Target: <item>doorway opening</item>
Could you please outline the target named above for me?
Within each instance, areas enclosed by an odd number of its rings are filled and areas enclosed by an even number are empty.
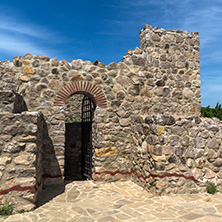
[[[77,94],[72,95],[67,101],[66,106],[65,143],[65,170],[64,174],[66,180],[80,180],[91,179],[92,175],[92,123],[94,111],[96,106],[94,100],[89,95]]]

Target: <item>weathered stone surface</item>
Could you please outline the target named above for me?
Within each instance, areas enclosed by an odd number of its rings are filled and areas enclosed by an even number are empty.
[[[220,158],[216,159],[216,161],[212,164],[217,167],[221,167],[222,165],[222,159]]]
[[[169,139],[169,144],[172,146],[176,146],[177,145],[179,141],[179,137],[176,135],[172,135],[174,136],[170,136]]]
[[[27,168],[29,169],[25,168],[20,168],[16,170],[16,176],[20,178],[21,177],[29,177],[33,178],[36,174],[36,172],[35,168]]]
[[[152,155],[153,160],[157,162],[162,161],[166,162],[164,161],[166,161],[166,156],[164,155],[160,156],[154,155]]]
[[[181,157],[182,157],[182,156],[184,152],[184,148],[182,147],[177,147],[175,150],[175,155]]]
[[[108,148],[96,149],[95,148],[95,152],[96,156],[100,157],[103,156],[114,156],[118,155],[118,149],[115,147],[106,147]]]
[[[198,148],[204,148],[205,146],[205,140],[204,139],[200,137],[196,137],[194,140],[195,147]]]
[[[156,82],[156,85],[159,86],[165,86],[165,81],[164,80],[160,80]]]
[[[35,153],[37,150],[37,145],[34,143],[30,143],[26,145],[25,151],[30,152],[31,152]]]
[[[24,187],[31,186],[35,186],[36,184],[36,179],[32,177],[28,178],[24,177],[26,178],[19,178],[18,185],[20,185]]]
[[[205,169],[205,177],[208,179],[214,178],[216,174],[210,169]]]
[[[194,95],[193,91],[192,91],[188,88],[184,88],[183,90],[183,94],[185,98],[189,99],[193,97]]]
[[[157,124],[164,125],[173,125],[175,122],[175,118],[174,120],[173,116],[159,115],[157,115],[155,119],[155,121]]]
[[[50,79],[49,86],[52,90],[53,89],[58,89],[56,90],[60,89],[61,85],[60,86],[60,81],[52,79],[51,81]]]
[[[101,62],[99,62],[99,67],[104,68],[105,68],[105,64]]]
[[[81,68],[82,66],[81,62],[76,60],[72,60],[71,64],[72,68],[77,70]]]
[[[16,67],[22,67],[22,58],[19,56],[15,57],[14,56],[13,63]]]
[[[207,145],[208,148],[213,149],[218,149],[219,147],[219,145],[216,139],[214,137],[213,139],[209,139]]]
[[[44,55],[40,57],[41,60],[48,61],[50,60],[48,56]]]
[[[83,77],[79,76],[75,76],[71,78],[72,81],[76,81],[83,80]]]
[[[125,118],[120,120],[120,125],[124,127],[129,126],[131,123],[131,119],[129,118]]]
[[[170,89],[166,87],[164,87],[163,90],[163,96],[166,97],[170,94]]]
[[[29,135],[31,136],[22,137],[18,137],[15,139],[19,142],[36,142],[37,138],[38,137],[34,136]]]
[[[142,146],[142,152],[145,153],[147,152],[148,146],[147,142],[145,141],[143,141],[141,148]]]
[[[38,60],[34,60],[32,64],[33,67],[38,67],[39,65],[39,61]]]
[[[30,80],[29,76],[25,75],[23,75],[23,74],[19,76],[19,79],[24,82],[28,82]]]
[[[113,62],[111,63],[107,66],[108,70],[117,69],[118,67],[116,62]]]
[[[185,154],[185,157],[190,158],[194,159],[193,158],[195,157],[195,153],[196,153],[194,149],[192,148],[188,148]]]
[[[164,126],[158,125],[157,126],[157,131],[158,135],[160,135],[164,133]]]
[[[137,46],[134,51],[135,54],[142,54],[143,52],[144,51],[139,48]]]
[[[63,136],[55,136],[53,140],[53,141],[55,144],[64,143],[65,141],[65,137]]]
[[[152,38],[153,41],[155,41],[159,42],[160,40],[160,36],[157,34],[153,34],[151,38]]]
[[[7,144],[3,149],[3,152],[14,153],[20,152],[20,148],[18,144],[16,143],[11,143]]]
[[[206,128],[209,130],[213,131],[217,131],[218,132],[219,131],[219,127],[215,125],[210,125]]]
[[[48,90],[47,90],[43,92],[44,97],[48,98],[52,98],[54,95],[55,94],[54,91]]]
[[[34,154],[24,155],[26,154],[22,154],[20,155],[13,160],[16,165],[29,165],[34,163],[35,159],[35,155]]]
[[[33,68],[31,67],[23,67],[22,70],[24,73],[29,74],[33,74],[35,72]]]
[[[194,162],[196,162],[196,167],[202,169],[204,165],[204,163],[202,159],[198,159]]]
[[[194,161],[193,160],[189,158],[187,161],[187,165],[189,168],[193,167]]]
[[[145,64],[145,59],[143,57],[137,56],[139,57],[136,56],[132,56],[132,60],[133,64],[140,66],[144,66]]]
[[[156,187],[159,189],[166,188],[170,185],[169,184],[168,182],[161,181],[157,181],[156,183]]]
[[[217,153],[213,150],[211,148],[209,151],[208,149],[207,156],[208,159],[213,159],[217,157]]]
[[[190,141],[189,137],[183,137],[181,141],[181,145],[186,147],[189,146]]]
[[[5,165],[10,163],[11,161],[11,157],[10,157],[4,156],[6,157],[0,157],[0,164],[1,166],[5,166]]]
[[[50,60],[52,66],[58,66],[59,64],[59,62],[57,58],[54,58]]]
[[[39,70],[39,75],[42,77],[46,77],[49,73],[49,71],[48,70],[40,69]]]

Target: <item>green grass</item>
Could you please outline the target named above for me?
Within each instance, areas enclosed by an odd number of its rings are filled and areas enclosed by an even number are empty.
[[[81,122],[81,119],[75,118],[74,118],[72,116],[68,117],[65,121],[67,123],[80,122]]]
[[[210,182],[208,183],[207,184],[207,189],[206,187],[207,192],[211,194],[215,194],[217,190],[217,188],[215,184],[211,182]]]
[[[0,208],[0,215],[8,215],[12,214],[13,210],[13,208],[12,204],[8,201],[6,203],[1,205]]]

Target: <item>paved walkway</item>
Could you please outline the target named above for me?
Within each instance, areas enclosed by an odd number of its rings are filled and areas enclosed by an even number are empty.
[[[32,212],[21,214],[13,215],[5,219],[0,219],[0,221],[13,222],[31,222],[29,221],[38,222],[69,222],[86,222],[90,221],[105,222],[111,221],[115,222],[120,221],[137,221],[141,222],[148,221],[173,221],[178,222],[182,221],[209,222],[215,222],[222,221],[222,194],[209,195],[206,193],[202,194],[182,195],[174,195],[157,197],[153,197],[146,191],[131,181],[107,183],[101,183],[90,181],[76,181],[66,185],[65,192],[61,194],[42,206]]]

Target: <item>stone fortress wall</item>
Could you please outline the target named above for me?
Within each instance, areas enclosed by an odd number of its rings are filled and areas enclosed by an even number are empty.
[[[92,139],[93,137],[93,179],[113,181],[120,179],[132,179],[153,193],[188,192],[198,191],[200,184],[213,179],[219,185],[220,153],[221,146],[220,139],[221,126],[219,120],[199,119],[201,106],[200,79],[199,37],[197,33],[159,29],[146,25],[140,33],[141,46],[129,51],[123,58],[122,62],[106,65],[97,60],[93,63],[79,59],[68,62],[64,60],[60,61],[43,56],[28,54],[22,57],[18,56],[14,58],[13,63],[8,61],[0,62],[0,110],[7,116],[14,107],[12,90],[22,95],[29,112],[40,112],[44,115],[42,150],[42,182],[43,186],[59,184],[64,180],[65,121],[71,112],[78,117],[80,112],[72,112],[81,104],[75,98],[81,98],[85,95],[89,96],[97,106],[94,113]],[[6,143],[0,143],[2,151]],[[23,112],[19,115],[30,115]],[[208,174],[215,175],[214,179]],[[198,133],[194,133],[195,129]],[[204,135],[208,132],[208,136]]]
[[[24,112],[20,114],[9,113],[5,112],[0,114],[0,124],[1,126],[0,131],[1,137],[0,144],[1,148],[0,167],[0,199],[2,204],[9,200],[16,204],[17,204],[15,211],[24,209],[29,210],[35,208],[35,203],[42,189],[43,165],[42,159],[43,151],[43,128],[44,122],[43,115],[39,112]]]
[[[218,187],[218,191],[222,192],[222,177],[221,173],[222,167],[221,143],[222,129],[222,122],[216,118],[185,117],[160,114],[154,114],[137,120],[137,137],[134,137],[134,143],[137,148],[132,151],[132,164],[133,180],[138,183],[146,189],[158,194],[177,193],[194,193],[206,191],[206,186],[207,182],[214,182]]]

